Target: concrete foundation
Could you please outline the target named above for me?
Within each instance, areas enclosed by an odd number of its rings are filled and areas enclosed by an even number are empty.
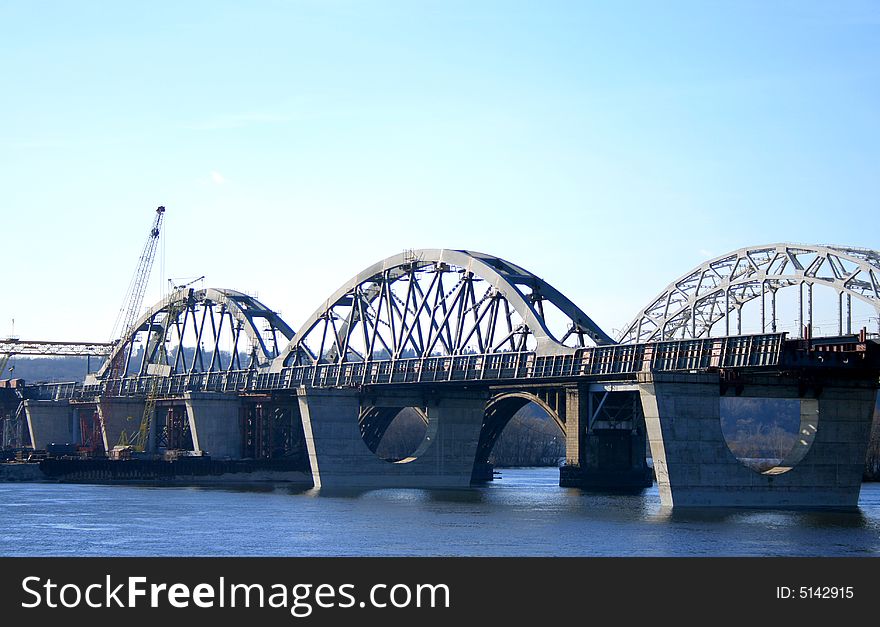
[[[137,436],[143,416],[145,401],[116,397],[102,397],[97,399],[97,408],[103,427],[103,439],[105,451],[111,451],[120,441],[120,437],[124,431],[129,441],[133,441]],[[150,451],[154,440],[152,432],[148,434],[146,451]],[[151,423],[151,431],[155,430],[155,418]]]
[[[78,443],[78,435],[74,430],[75,415],[74,409],[67,400],[24,400],[27,425],[34,448],[39,450],[46,449],[48,444]]]
[[[242,401],[238,396],[219,393],[187,392],[184,398],[194,450],[202,452],[216,459],[241,458],[242,446],[241,411]]]
[[[657,375],[640,374],[640,392],[662,505],[679,507],[803,507],[854,508],[857,504],[876,395],[876,381],[830,380],[806,390],[801,382],[769,377],[754,378],[740,383],[739,393],[745,396],[801,398],[801,437],[789,456],[775,469],[760,473],[744,466],[728,448],[721,430],[719,376],[713,374]]]
[[[393,463],[379,459],[368,447],[361,436],[358,421],[362,400],[358,391],[345,389],[301,389],[298,394],[307,449],[315,487],[325,489],[358,489],[396,487],[439,488],[467,488],[470,483],[487,397],[487,393],[449,390],[438,399],[415,397],[412,392],[400,396],[388,391],[378,398],[374,396],[363,404],[371,406],[406,406],[427,407],[428,427],[425,439],[411,458]]]

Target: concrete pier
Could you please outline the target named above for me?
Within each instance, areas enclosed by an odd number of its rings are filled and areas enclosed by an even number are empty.
[[[401,393],[388,392],[363,400],[356,389],[310,389],[300,388],[299,401],[310,464],[315,487],[326,489],[356,489],[398,487],[437,488],[464,488],[469,486],[488,393],[451,389],[438,398],[424,397],[413,392]],[[388,462],[378,458],[368,447],[361,436],[358,421],[362,401],[366,407],[427,407],[428,425],[425,439],[410,458],[396,462]]]
[[[97,408],[103,427],[103,434],[104,450],[109,452],[119,443],[121,434],[125,432],[129,441],[133,441],[137,436],[143,416],[145,401],[119,397],[98,397],[97,402]],[[146,450],[150,452],[154,440],[152,433],[148,433]],[[151,431],[155,430],[155,419],[151,423]]]
[[[46,449],[48,444],[62,444],[78,442],[78,436],[75,432],[73,427],[75,420],[74,409],[67,400],[28,400],[24,401],[27,424],[31,440],[35,449]]]
[[[646,374],[639,375],[639,386],[662,505],[679,507],[806,507],[851,508],[857,505],[876,394],[876,381],[852,379],[829,379],[805,388],[801,381],[769,376],[753,376],[739,381],[739,394],[746,397],[797,398],[801,401],[800,437],[789,455],[778,467],[762,473],[748,468],[735,457],[726,444],[720,424],[720,383],[718,374]]]
[[[196,392],[186,392],[184,398],[194,450],[205,453],[216,459],[235,458],[241,457],[242,449],[241,409],[243,401],[237,395],[231,394]]]

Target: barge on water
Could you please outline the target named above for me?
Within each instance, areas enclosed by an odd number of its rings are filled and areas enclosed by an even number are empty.
[[[307,458],[296,456],[262,459],[213,459],[209,456],[149,457],[133,457],[119,459],[97,458],[85,458],[31,454],[28,458],[0,464],[0,481],[42,481],[72,483],[177,485],[195,485],[286,484],[307,488],[313,485]]]

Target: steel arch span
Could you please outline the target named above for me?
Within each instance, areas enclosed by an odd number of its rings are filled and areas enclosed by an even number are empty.
[[[281,351],[293,336],[293,331],[278,314],[253,297],[234,290],[213,288],[195,290],[190,288],[175,291],[157,303],[138,319],[115,346],[111,354],[94,376],[98,379],[108,377],[114,360],[122,360],[121,376],[156,374],[164,375],[205,373],[266,367]],[[137,345],[143,348],[138,360],[134,352]]]
[[[838,294],[838,334],[852,333],[851,307],[853,298],[868,304],[880,315],[880,251],[847,247],[781,243],[740,249],[706,262],[670,284],[638,314],[620,335],[619,343],[637,343],[689,338],[707,337],[718,322],[724,321],[724,335],[741,334],[742,308],[749,301],[760,299],[762,328],[776,331],[776,294],[781,288],[798,287],[799,327],[813,327],[813,286],[833,288]]]
[[[422,249],[395,255],[366,268],[342,286],[312,314],[271,367],[277,371],[287,366],[320,363],[356,362],[377,359],[535,350],[540,354],[566,353],[587,343],[610,344],[614,341],[568,298],[537,276],[505,260],[478,252],[459,250]]]

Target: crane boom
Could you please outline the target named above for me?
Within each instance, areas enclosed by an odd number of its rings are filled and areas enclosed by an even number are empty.
[[[156,210],[156,214],[135,271],[122,304],[111,334],[111,342],[123,341],[136,320],[142,304],[156,252],[165,211],[165,206],[159,206]],[[110,364],[108,375],[109,380],[121,379],[125,374],[127,369],[126,351],[120,351],[119,355]],[[106,434],[106,427],[102,412],[95,412],[96,423],[92,432],[93,438],[96,433]],[[120,330],[120,320],[123,324]],[[85,437],[85,427],[82,435]],[[116,384],[121,386],[121,381]]]
[[[149,279],[159,239],[161,227],[165,211],[165,206],[159,206],[156,210],[156,214],[135,271],[122,304],[111,334],[111,341],[114,341],[126,335],[137,318],[143,303],[144,296]],[[120,357],[110,367],[110,378],[117,378],[125,372],[125,365]]]

